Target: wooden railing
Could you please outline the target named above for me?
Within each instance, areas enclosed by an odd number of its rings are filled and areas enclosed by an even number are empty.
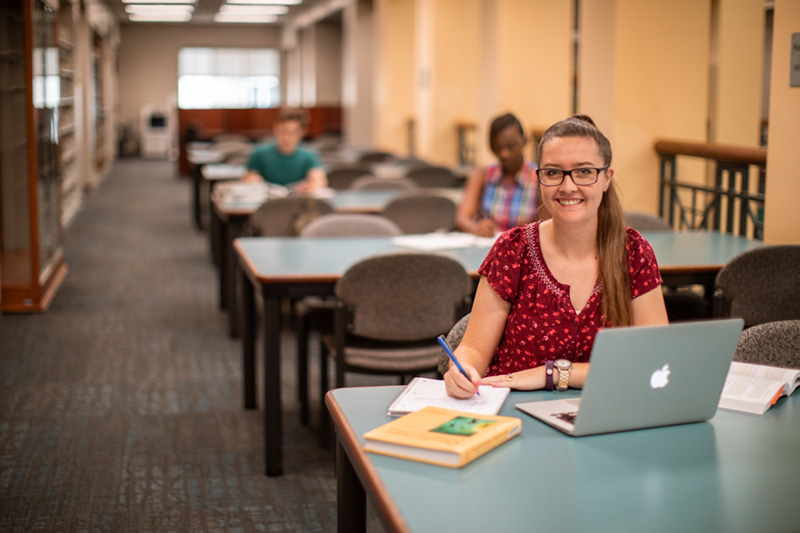
[[[457,147],[457,154],[458,164],[463,167],[471,167],[475,166],[476,156],[476,124],[471,122],[456,122],[458,149]]]
[[[658,140],[654,145],[660,159],[660,180],[659,213],[677,229],[712,229],[763,240],[763,229],[766,153],[766,149],[717,144],[666,140]],[[699,183],[693,183],[678,176],[678,157],[702,158],[710,164],[713,175]]]

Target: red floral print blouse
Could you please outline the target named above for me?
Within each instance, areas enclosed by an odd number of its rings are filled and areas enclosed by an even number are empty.
[[[588,362],[595,336],[599,328],[610,325],[603,323],[600,306],[603,291],[599,279],[584,309],[575,312],[569,294],[570,287],[555,279],[544,260],[540,246],[538,221],[506,231],[497,240],[478,271],[502,299],[509,302],[511,306],[503,337],[487,369],[486,376],[511,373],[542,365],[545,361],[563,358],[576,362]],[[649,243],[635,230],[627,228],[628,265],[631,284],[631,297],[635,298],[660,286],[662,281],[654,253]]]

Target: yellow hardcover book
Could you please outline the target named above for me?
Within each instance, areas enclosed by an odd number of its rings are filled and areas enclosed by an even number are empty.
[[[518,418],[494,415],[482,415],[429,406],[387,423],[364,434],[366,451],[450,467],[459,468],[479,457],[520,433],[522,421]]]

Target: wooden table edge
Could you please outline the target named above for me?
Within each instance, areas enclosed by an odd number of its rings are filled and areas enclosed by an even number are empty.
[[[369,460],[357,436],[347,422],[346,418],[333,393],[336,389],[326,392],[325,401],[335,425],[337,437],[341,442],[346,453],[363,486],[369,486],[370,490],[368,492],[372,498],[379,513],[384,522],[392,531],[403,532],[410,531],[408,525],[395,505],[387,489],[380,479],[376,469]]]

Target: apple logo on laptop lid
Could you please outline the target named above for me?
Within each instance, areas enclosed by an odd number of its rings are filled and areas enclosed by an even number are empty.
[[[655,389],[662,388],[666,387],[669,383],[669,376],[671,372],[668,364],[665,364],[662,368],[657,370],[651,375],[650,382],[651,388]]]

